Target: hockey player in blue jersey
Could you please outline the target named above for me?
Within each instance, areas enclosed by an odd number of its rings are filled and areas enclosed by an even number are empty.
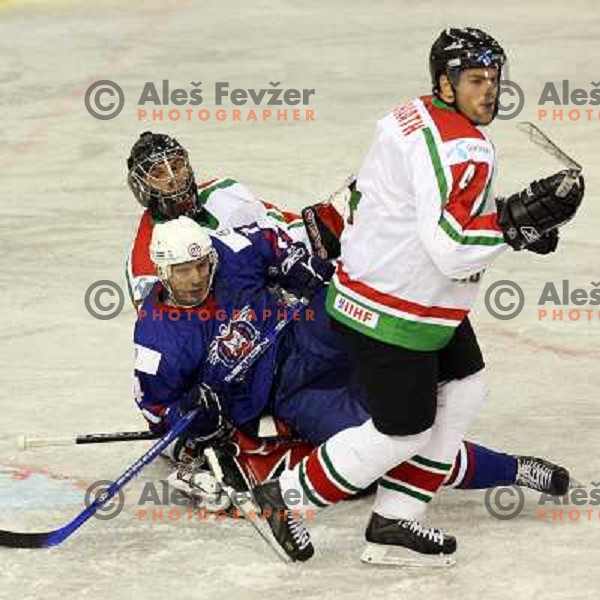
[[[161,279],[142,306],[135,330],[136,358],[135,364],[139,405],[147,419],[158,429],[173,422],[183,410],[217,396],[228,419],[237,427],[246,427],[267,411],[289,422],[300,435],[314,443],[345,426],[344,420],[357,418],[359,408],[347,415],[342,410],[335,413],[336,424],[328,422],[326,410],[318,420],[296,415],[295,393],[315,382],[321,390],[323,377],[334,383],[339,377],[347,379],[350,368],[346,355],[323,309],[323,284],[334,270],[329,263],[310,256],[303,245],[292,242],[282,230],[254,226],[218,232],[212,236],[186,216],[157,226],[150,252]],[[239,382],[224,383],[230,369],[289,321],[293,321]],[[277,281],[289,292],[301,297],[317,295],[304,311],[289,308],[266,289],[269,281]],[[209,435],[219,419],[207,419],[204,414],[192,430],[195,435]],[[321,394],[320,403],[325,403],[330,394]]]
[[[289,424],[296,434],[316,446],[346,428],[360,425],[368,419],[363,388],[353,382],[353,369],[341,340],[324,310],[325,283],[331,275],[332,265],[309,254],[302,244],[293,243],[282,230],[255,225],[211,234],[189,218],[181,217],[154,227],[150,252],[160,280],[142,305],[134,331],[136,396],[140,409],[155,431],[161,432],[194,406],[202,409],[187,435],[192,445],[220,438],[227,422],[238,428],[253,430],[259,417],[269,414]],[[471,470],[469,487],[477,488],[517,482],[550,493],[565,493],[569,482],[568,471],[539,459],[505,455],[471,444],[468,452],[472,460],[466,468],[463,446],[463,470]],[[268,284],[276,283],[297,297],[311,299],[305,310],[290,309],[268,290]],[[264,342],[268,344],[258,362],[231,381],[231,371]]]

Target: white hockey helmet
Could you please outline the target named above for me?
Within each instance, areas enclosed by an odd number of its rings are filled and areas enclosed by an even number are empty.
[[[211,238],[207,230],[188,217],[181,216],[163,223],[159,223],[154,226],[150,247],[150,258],[155,265],[160,280],[170,293],[169,281],[172,266],[198,260],[203,258],[208,257],[211,267],[210,279],[207,287],[210,288],[218,260],[217,253],[213,247]]]

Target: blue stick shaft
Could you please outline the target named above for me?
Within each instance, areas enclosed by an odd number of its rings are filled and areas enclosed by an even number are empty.
[[[142,469],[153,461],[165,448],[188,428],[200,409],[194,409],[181,418],[167,434],[156,442],[151,448],[124,471],[120,476],[104,493],[99,496],[75,518],[69,523],[49,536],[48,545],[52,546],[60,543],[70,535],[96,513],[98,509],[110,500],[130,481],[140,473]]]

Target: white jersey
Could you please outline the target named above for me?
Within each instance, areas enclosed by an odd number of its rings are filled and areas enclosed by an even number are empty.
[[[467,315],[474,304],[483,270],[507,248],[498,221],[491,186],[496,166],[495,150],[491,142],[483,132],[450,107],[429,96],[400,105],[378,123],[377,136],[358,174],[356,191],[351,199],[351,213],[341,239],[341,257],[327,296],[327,311],[337,320],[354,329],[385,342],[416,350],[437,350],[448,343],[456,327]]]
[[[221,178],[198,185],[198,202],[204,209],[194,218],[199,224],[212,230],[244,226],[257,222],[265,226],[271,224],[284,230],[294,242],[299,241],[310,247],[302,219],[298,215],[280,210],[275,206],[259,199],[246,187],[231,178]],[[155,267],[150,259],[149,250],[153,227],[156,221],[153,217],[151,211],[147,209],[142,215],[137,233],[127,260],[126,277],[131,298],[136,306],[140,304],[158,279]]]

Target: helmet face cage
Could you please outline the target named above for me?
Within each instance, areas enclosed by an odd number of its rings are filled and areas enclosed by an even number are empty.
[[[191,214],[197,209],[197,189],[194,176],[186,150],[173,139],[165,135],[145,133],[136,145],[143,144],[135,157],[136,146],[132,151],[128,164],[129,169],[128,180],[129,185],[141,205],[152,210],[155,216],[169,219],[186,214]]]

